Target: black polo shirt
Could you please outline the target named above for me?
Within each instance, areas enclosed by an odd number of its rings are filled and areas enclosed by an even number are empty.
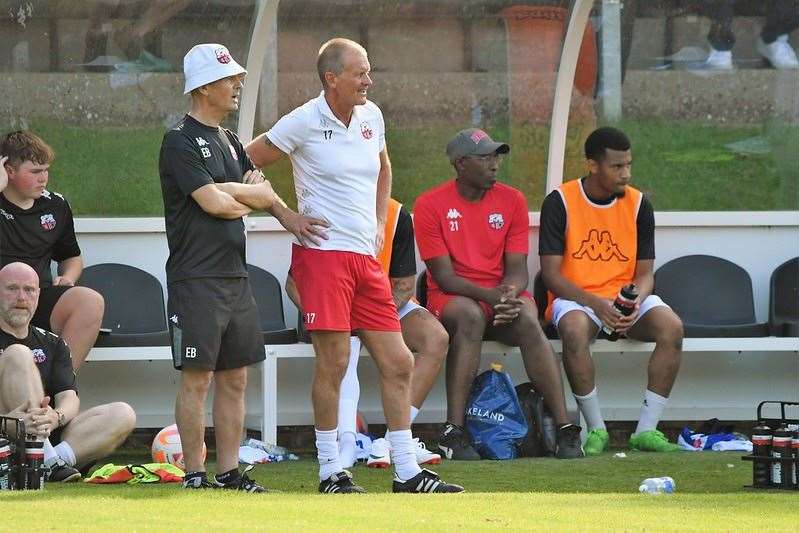
[[[241,182],[244,173],[255,168],[235,134],[221,127],[209,127],[187,115],[174,128],[165,134],[160,151],[159,168],[164,206],[165,225],[170,254],[166,265],[167,283],[194,278],[217,277],[247,277],[245,229],[242,218],[227,220],[207,214],[191,196],[192,192],[203,186],[214,183]]]
[[[52,398],[59,393],[69,390],[77,391],[71,355],[69,349],[63,340],[54,334],[39,328],[31,326],[27,338],[19,339],[0,329],[0,355],[9,346],[13,344],[21,344],[30,348],[33,353],[34,361],[40,373],[45,394]]]
[[[29,209],[23,209],[9,201],[4,194],[0,194],[0,234],[2,238],[0,245],[0,263],[4,266],[10,263],[19,261],[28,264],[38,273],[41,288],[52,286],[51,261],[59,262],[82,254],[76,238],[72,211],[67,201],[59,194],[45,190]]]

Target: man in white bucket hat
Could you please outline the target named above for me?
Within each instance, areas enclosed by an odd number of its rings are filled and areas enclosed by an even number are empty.
[[[247,277],[244,216],[255,210],[267,210],[302,242],[323,238],[322,221],[301,216],[287,208],[260,171],[256,170],[236,135],[219,125],[229,114],[237,110],[246,70],[235,61],[226,47],[220,44],[201,44],[193,47],[184,58],[185,94],[191,94],[191,108],[187,115],[163,137],[159,163],[167,236],[170,254],[166,264],[169,320],[174,367],[182,371],[175,411],[186,467],[183,488],[225,488],[250,492],[265,492],[264,488],[238,470],[238,447],[244,419],[244,395],[247,379],[247,366],[265,359],[264,345],[256,306]],[[204,432],[204,408],[207,392],[212,379],[215,383],[213,415],[217,450],[217,475],[213,481],[207,480],[202,452]]]

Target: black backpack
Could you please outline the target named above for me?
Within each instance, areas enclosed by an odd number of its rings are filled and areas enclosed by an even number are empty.
[[[554,455],[556,443],[556,424],[545,404],[543,396],[534,389],[531,383],[527,382],[515,387],[528,427],[528,434],[519,446],[518,457],[537,457]]]

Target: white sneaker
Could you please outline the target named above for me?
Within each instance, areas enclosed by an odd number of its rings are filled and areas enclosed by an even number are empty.
[[[711,47],[708,55],[705,61],[702,65],[703,68],[710,70],[733,70],[732,54],[731,51],[719,51]]]
[[[799,69],[799,62],[795,52],[788,41],[788,35],[780,35],[773,43],[767,44],[763,42],[762,38],[758,38],[757,45],[758,52],[775,68],[780,70]]]
[[[367,467],[374,468],[387,468],[391,465],[390,452],[390,447],[388,441],[384,438],[380,438],[373,441],[367,461]]]
[[[424,442],[420,441],[419,438],[414,438],[417,447],[415,448],[417,464],[421,465],[434,464],[440,464],[442,460],[441,456],[428,450]]]

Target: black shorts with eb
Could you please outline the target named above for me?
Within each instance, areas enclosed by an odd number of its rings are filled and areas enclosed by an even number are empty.
[[[185,368],[194,368],[216,371],[240,368],[265,360],[265,350],[256,304],[247,278],[194,278],[173,282],[168,285],[168,319],[174,368],[181,370]]]

